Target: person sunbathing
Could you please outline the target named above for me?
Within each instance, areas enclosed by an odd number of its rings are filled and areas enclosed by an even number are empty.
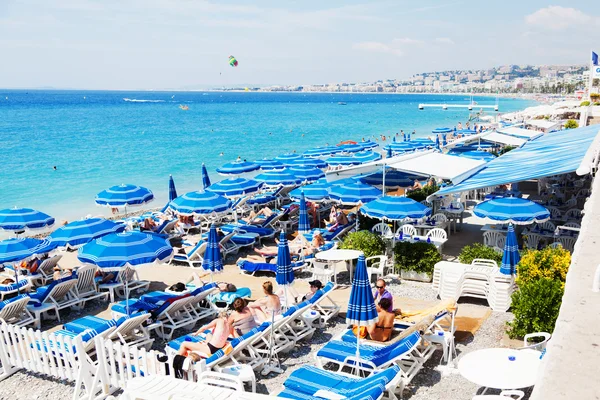
[[[374,324],[367,327],[367,338],[374,341],[385,342],[391,339],[393,329],[394,325],[395,313],[387,311],[391,306],[391,301],[387,298],[383,298],[375,305],[378,313],[378,321]]]
[[[338,227],[347,225],[349,223],[348,218],[345,213],[341,210],[338,210],[336,217],[335,223],[332,225],[328,227],[328,231],[331,232],[335,231]]]
[[[206,340],[196,343],[188,341],[184,341],[179,348],[178,354],[182,356],[188,356],[188,353],[193,352],[198,352],[208,357],[224,347],[227,343],[227,340],[231,331],[231,327],[226,312],[222,311],[218,317],[208,324],[204,325],[194,333],[192,335],[196,336],[208,329],[212,329],[212,333],[206,334]]]
[[[246,218],[242,218],[239,220],[241,220],[248,224],[260,224],[262,221],[262,219],[267,218],[274,214],[274,211],[272,210],[268,207],[264,207],[257,212],[251,211],[250,215]]]
[[[303,234],[299,233],[296,238],[288,243],[289,249],[291,254],[302,254],[306,256],[312,255],[316,251],[325,244],[325,242],[320,231],[315,231],[312,241],[310,242],[305,238]],[[278,253],[278,246],[263,246],[262,248],[254,249],[257,253],[264,257],[276,257]],[[280,243],[276,240],[277,243]]]
[[[231,329],[230,335],[234,337],[239,337],[249,332],[257,326],[254,316],[248,307],[245,299],[239,297],[234,300],[232,305],[233,309],[228,319]]]
[[[158,224],[151,218],[146,218],[143,223],[142,226],[142,230],[155,232],[158,228]]]
[[[273,293],[273,284],[269,281],[265,281],[262,286],[266,296],[251,303],[248,306],[258,323],[261,323],[266,321],[270,321],[276,316],[281,314],[281,303],[279,297]]]

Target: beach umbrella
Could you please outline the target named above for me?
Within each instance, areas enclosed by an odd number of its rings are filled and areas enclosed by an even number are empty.
[[[333,200],[346,205],[356,205],[361,203],[364,204],[374,200],[382,196],[382,192],[376,188],[358,181],[337,185],[333,186],[330,191],[329,197]]]
[[[368,140],[366,141],[358,143],[364,148],[362,149],[371,149],[375,148],[379,146],[378,144],[370,140]]]
[[[303,154],[304,157],[309,157],[314,158],[319,157],[326,156],[342,152],[343,150],[339,148],[336,146],[325,146],[323,147],[318,147],[305,151]]]
[[[75,248],[85,244],[96,238],[112,233],[121,232],[125,229],[125,225],[116,223],[116,222],[102,218],[91,218],[83,220],[74,221],[57,229],[49,235],[49,240],[58,247]]]
[[[302,158],[302,156],[298,154],[294,153],[285,153],[285,154],[275,157],[275,161],[276,160],[280,162],[285,166],[289,166],[291,161]]]
[[[232,197],[241,196],[257,192],[263,185],[263,183],[252,179],[248,179],[240,177],[235,178],[229,178],[213,184],[205,190],[227,197]]]
[[[432,146],[435,142],[432,140],[428,138],[424,137],[419,137],[421,138],[417,138],[411,139],[412,143],[416,143],[428,145]]]
[[[331,166],[345,166],[358,165],[362,163],[360,160],[352,156],[348,155],[338,155],[329,158],[325,161]]]
[[[25,230],[31,230],[42,229],[50,227],[54,224],[55,220],[54,218],[42,212],[28,208],[16,208],[0,210],[0,229],[17,233],[23,232]]]
[[[112,207],[114,208],[119,207],[125,207],[125,211],[127,206],[136,206],[146,204],[154,199],[153,193],[148,189],[144,187],[131,184],[120,184],[122,185],[113,186],[97,194],[95,201],[97,205]]]
[[[210,271],[211,282],[213,282],[213,274],[222,272],[224,268],[219,244],[219,240],[215,224],[211,224],[210,231],[209,230],[207,245],[203,259],[202,266],[203,269]]]
[[[480,160],[488,162],[496,158],[493,154],[483,151],[476,150],[474,151],[459,152],[458,156],[471,159]]]
[[[541,223],[550,219],[550,214],[548,210],[542,206],[530,200],[514,197],[505,197],[485,201],[478,204],[473,209],[474,214],[481,218],[486,218],[494,223],[510,223],[518,225],[522,225],[536,223]]]
[[[298,228],[298,233],[307,233],[311,230],[307,208],[304,194],[305,193],[301,192],[300,199],[299,213]]]
[[[197,191],[195,192],[190,192],[176,198],[176,199],[169,203],[169,207],[179,214],[188,216],[195,215],[216,214],[225,212],[230,210],[232,206],[232,202],[228,199],[216,193],[205,191]]]
[[[325,176],[324,172],[320,169],[309,166],[294,166],[289,169],[292,174],[293,174],[302,180],[302,182],[313,182],[319,180]]]
[[[361,254],[358,259],[352,283],[346,316],[346,324],[358,326],[358,332],[360,332],[360,327],[372,325],[378,321],[378,315],[376,309],[372,292],[364,254]],[[357,339],[356,360],[360,360],[360,335],[357,335]],[[359,370],[358,365],[359,361],[355,361],[357,375]]]
[[[259,165],[261,170],[266,171],[283,169],[285,167],[284,164],[279,161],[270,159],[261,159],[263,160],[258,160],[254,162]]]
[[[436,134],[447,133],[452,132],[452,129],[447,127],[443,127],[439,128],[434,128],[436,129],[432,130],[432,133]]]
[[[255,177],[255,179],[264,183],[269,186],[295,186],[301,184],[303,180],[295,175],[289,168],[284,168],[286,169],[275,171],[267,171],[260,174]]]
[[[290,161],[289,161],[288,165],[292,167],[300,166],[316,168],[325,168],[329,165],[324,161],[320,159],[316,158],[299,157]]]
[[[354,154],[353,158],[357,159],[362,163],[377,161],[381,159],[383,157],[379,153],[371,151],[363,151]]]
[[[392,151],[391,147],[388,146],[386,149],[386,158],[390,158],[394,155],[392,155]]]
[[[174,200],[177,196],[177,192],[176,190],[174,181],[172,175],[169,175],[169,201],[170,201]]]
[[[388,196],[383,196],[364,205],[360,208],[360,212],[364,215],[381,220],[386,220],[395,221],[407,218],[419,219],[431,215],[432,210],[424,205],[412,199],[406,197]]]
[[[260,167],[258,164],[244,160],[239,159],[235,161],[225,164],[216,170],[220,174],[225,176],[234,175],[238,175],[258,170]]]
[[[169,261],[173,255],[173,249],[167,239],[155,234],[139,232],[125,232],[121,233],[114,233],[95,239],[81,247],[78,252],[78,258],[81,262],[95,265],[103,271],[119,271],[128,267],[135,268]],[[127,314],[129,315],[129,306],[128,297],[129,293],[126,279],[125,284]]]
[[[329,191],[332,186],[333,185],[325,180],[320,180],[316,182],[293,190],[289,193],[290,197],[297,200],[300,199],[301,195],[304,195],[306,199],[311,201],[316,202],[322,201],[328,199]]]
[[[44,240],[33,238],[13,238],[0,241],[0,264],[11,263],[25,260],[37,257],[46,254],[55,249],[55,245],[48,240]]]
[[[354,153],[359,152],[364,150],[364,147],[359,144],[353,144],[347,143],[349,144],[344,144],[337,146],[340,149],[344,152],[349,153]]]
[[[212,185],[208,174],[207,169],[204,163],[203,162],[201,172],[203,187],[205,190]],[[175,199],[170,199],[170,201],[174,200]]]
[[[500,268],[500,273],[508,275],[516,274],[516,266],[520,260],[520,256],[518,246],[517,239],[513,225],[509,224],[504,248],[502,260]]]
[[[385,179],[385,184],[386,188],[394,188],[407,187],[411,186],[416,178],[416,176],[410,175],[404,172],[396,170],[390,168],[386,168]],[[374,186],[383,186],[384,180],[383,172],[378,172],[360,177],[358,179],[360,182]]]

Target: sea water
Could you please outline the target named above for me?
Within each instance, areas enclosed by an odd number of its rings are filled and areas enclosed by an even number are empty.
[[[418,136],[428,136],[435,127],[454,127],[460,122],[465,123],[469,116],[468,109],[434,109],[418,110],[418,103],[468,104],[469,98],[465,95],[331,94],[325,93],[187,92],[35,91],[0,91],[0,209],[17,206],[35,208],[61,219],[76,219],[88,214],[106,214],[106,210],[95,207],[94,198],[97,193],[112,185],[131,183],[147,187],[155,193],[157,208],[166,203],[169,173],[173,175],[179,193],[201,189],[201,164],[205,163],[213,180],[222,179],[214,172],[217,167],[238,157],[249,160],[274,157],[285,152],[301,152],[315,146],[332,145],[344,140],[373,139],[415,130]],[[532,105],[531,101],[516,99],[500,99],[500,112],[514,111]],[[494,104],[495,98],[474,98],[479,105]]]

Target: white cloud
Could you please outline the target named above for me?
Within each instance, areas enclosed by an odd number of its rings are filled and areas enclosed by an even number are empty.
[[[563,30],[569,27],[593,23],[597,23],[592,16],[586,14],[580,10],[572,8],[557,6],[550,6],[545,8],[540,9],[533,13],[525,17],[526,23],[535,26],[537,26],[552,30]]]
[[[454,45],[455,43],[453,40],[447,37],[439,37],[441,38],[436,38],[434,41],[437,43],[441,44]]]
[[[356,49],[365,51],[383,53],[390,54],[402,57],[403,53],[400,49],[392,47],[386,44],[381,42],[369,41],[364,41],[366,42],[361,42],[353,44],[353,48]]]
[[[424,41],[416,39],[414,39],[406,37],[407,38],[397,38],[393,39],[392,43],[402,44],[413,45],[417,45],[424,44]]]

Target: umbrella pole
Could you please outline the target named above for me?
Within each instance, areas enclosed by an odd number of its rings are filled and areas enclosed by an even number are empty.
[[[18,276],[18,265],[16,264],[14,264],[15,277],[15,281],[17,286],[17,296],[20,295],[19,283]]]
[[[280,367],[279,359],[277,354],[274,355],[277,359],[277,363],[275,365],[272,361],[273,355],[273,340],[274,332],[273,328],[274,324],[274,313],[275,312],[271,311],[272,315],[271,327],[270,338],[270,342],[269,355],[268,360],[266,364],[263,368],[261,372],[262,375],[265,376],[269,375],[272,371],[279,374],[283,372],[283,371]]]
[[[125,285],[126,303],[126,312],[128,319],[130,316],[129,302],[128,304],[129,297],[128,282],[126,270],[125,271]]]
[[[355,372],[357,376],[360,375],[359,368],[360,352],[359,348],[360,342],[360,338],[361,326],[360,321],[358,325],[357,338],[356,356],[355,365]]]

